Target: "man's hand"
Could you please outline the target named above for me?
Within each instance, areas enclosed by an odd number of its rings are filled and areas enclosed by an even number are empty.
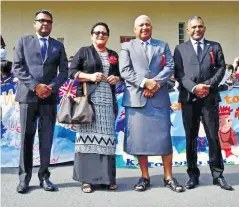
[[[38,97],[40,97],[42,99],[46,98],[51,94],[52,90],[53,89],[49,86],[45,84],[39,84],[35,87],[35,91]]]
[[[106,78],[106,81],[110,84],[117,84],[119,81],[119,77],[112,75],[110,75],[110,76]]]
[[[198,84],[194,90],[194,94],[198,97],[202,98],[208,95],[209,93],[210,85],[202,84]]]
[[[154,93],[148,89],[144,89],[143,94],[143,96],[148,97],[146,98],[150,98],[153,97]]]
[[[158,88],[159,90],[158,82],[153,79],[147,79],[145,82],[145,88],[150,90],[151,91],[155,92],[153,93],[157,92]]]

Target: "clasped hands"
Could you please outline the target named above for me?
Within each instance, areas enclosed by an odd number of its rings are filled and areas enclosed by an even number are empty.
[[[37,86],[36,84],[35,90],[36,94],[39,98],[44,99],[48,97],[52,92],[52,87],[48,85],[44,84],[38,84]]]
[[[210,85],[202,84],[198,84],[194,90],[193,92],[197,97],[202,98],[206,97],[209,93]]]
[[[145,87],[143,91],[143,96],[144,96],[148,98],[149,98],[153,97],[155,93],[159,90],[160,86],[156,80],[152,79],[147,79],[145,82],[144,88]]]
[[[111,84],[117,84],[119,81],[119,77],[112,75],[111,75],[107,77],[102,73],[98,72],[91,74],[89,74],[89,77],[90,81],[98,83],[99,82],[103,79],[108,83]]]

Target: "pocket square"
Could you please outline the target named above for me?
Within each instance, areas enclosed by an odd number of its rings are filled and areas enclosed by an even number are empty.
[[[166,63],[166,57],[164,53],[162,56],[162,59],[160,63],[160,66],[164,66]]]

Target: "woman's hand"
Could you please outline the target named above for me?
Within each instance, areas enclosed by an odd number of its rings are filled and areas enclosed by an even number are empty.
[[[110,75],[111,76],[107,77],[106,81],[110,84],[113,84],[111,85],[119,83],[120,80],[118,76]]]
[[[90,81],[95,82],[100,82],[104,76],[104,74],[99,72],[95,72],[97,73],[89,74],[90,76],[89,77]]]

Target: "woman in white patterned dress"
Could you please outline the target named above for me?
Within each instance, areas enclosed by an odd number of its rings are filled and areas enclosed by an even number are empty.
[[[87,47],[80,48],[73,59],[69,71],[69,77],[79,80],[78,81],[87,83],[88,94],[95,111],[95,120],[90,124],[84,124],[78,125],[75,146],[75,157],[74,164],[73,179],[82,183],[82,191],[86,193],[92,192],[94,185],[100,184],[106,185],[108,189],[113,190],[117,188],[116,183],[115,144],[115,130],[114,125],[116,108],[117,106],[115,96],[115,84],[119,83],[120,79],[118,64],[118,54],[115,52],[105,47],[108,40],[110,32],[107,24],[100,22],[92,26],[91,33],[92,45]]]

